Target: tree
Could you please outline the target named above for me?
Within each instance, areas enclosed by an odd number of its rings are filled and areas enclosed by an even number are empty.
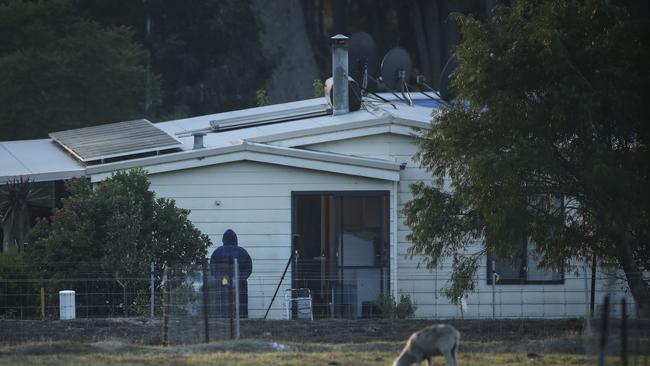
[[[112,273],[116,281],[126,289],[130,278],[139,278],[148,273],[152,261],[158,271],[166,267],[179,268],[204,261],[210,242],[209,238],[196,229],[188,218],[189,211],[176,207],[173,200],[162,198],[156,199],[154,193],[150,191],[148,178],[142,169],[119,173],[94,187],[87,179],[74,180],[67,185],[71,196],[63,200],[63,207],[55,211],[50,220],[40,220],[30,233],[30,245],[27,250],[32,262],[51,277],[62,279],[104,272]],[[74,262],[74,269],[69,264]]]
[[[24,245],[29,223],[29,211],[30,207],[39,206],[47,206],[51,198],[43,185],[40,185],[22,177],[8,182],[0,187],[0,221],[2,232],[2,252],[7,252],[11,249],[14,249],[21,254]]]
[[[74,5],[84,17],[109,26],[125,26],[133,30],[138,41],[145,45],[151,56],[151,70],[162,77],[162,104],[158,112],[159,116],[175,118],[190,115],[198,115],[254,106],[256,99],[255,91],[263,88],[272,68],[260,52],[259,30],[252,12],[250,0],[196,0],[189,2],[181,2],[173,0],[152,0],[142,1],[120,0],[77,0]]]
[[[533,2],[515,1],[511,7],[499,6],[491,19],[484,23],[467,16],[459,16],[463,38],[455,52],[460,64],[451,81],[460,99],[435,118],[431,129],[422,133],[418,159],[436,177],[431,185],[420,183],[411,187],[415,198],[405,206],[406,223],[412,228],[410,255],[424,255],[426,264],[430,269],[446,258],[454,258],[454,280],[448,289],[452,299],[473,288],[478,256],[487,251],[500,258],[513,257],[512,243],[524,236],[534,243],[543,266],[567,269],[575,258],[587,258],[593,255],[622,269],[641,314],[650,315],[650,289],[642,273],[650,268],[648,173],[649,169],[647,92],[650,85],[650,48],[644,35],[648,34],[648,18],[633,18],[626,11],[603,0]],[[471,251],[477,241],[485,243],[479,250]],[[558,197],[562,205],[553,204]]]
[[[0,3],[0,106],[0,140],[45,137],[48,132],[142,117],[144,113],[145,93],[145,66],[148,55],[141,47],[133,41],[131,31],[124,27],[105,27],[75,15],[69,1],[55,0],[51,1],[10,1]],[[154,105],[158,103],[160,96],[158,81],[154,76],[152,84],[152,100]]]

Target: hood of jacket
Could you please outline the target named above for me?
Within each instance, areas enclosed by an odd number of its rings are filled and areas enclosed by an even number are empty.
[[[228,245],[237,246],[238,244],[237,236],[235,232],[233,230],[229,229],[224,232],[222,240],[223,245]]]

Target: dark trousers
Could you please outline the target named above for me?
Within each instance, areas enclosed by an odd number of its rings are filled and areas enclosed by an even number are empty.
[[[234,307],[235,303],[232,297],[235,291],[234,287],[228,285],[224,286],[220,284],[217,286],[216,297],[216,311],[217,317],[224,318],[228,318],[235,315],[234,312]],[[247,280],[241,280],[239,284],[239,292],[240,290],[239,299],[240,303],[239,310],[239,314],[240,318],[248,318],[248,295]]]

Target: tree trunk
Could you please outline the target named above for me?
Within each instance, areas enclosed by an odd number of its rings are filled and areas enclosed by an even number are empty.
[[[426,36],[428,43],[428,49],[432,78],[428,84],[435,89],[440,90],[439,80],[442,66],[446,60],[443,52],[442,39],[443,34],[441,24],[443,17],[440,12],[440,9],[437,1],[428,1],[424,10],[425,12],[427,21]]]
[[[626,244],[619,250],[619,261],[625,274],[629,288],[637,306],[638,316],[642,318],[650,318],[650,288],[645,280],[643,276],[643,272],[635,263],[631,250],[630,244]]]
[[[412,11],[413,25],[417,46],[419,59],[421,67],[421,72],[425,75],[428,84],[432,85],[433,76],[431,72],[431,68],[427,46],[426,38],[424,34],[424,29],[422,19],[423,14],[419,5],[419,0],[412,0]]]
[[[3,252],[6,253],[11,248],[13,241],[13,237],[12,232],[13,223],[11,219],[9,219],[2,221],[3,240],[2,243]]]
[[[28,225],[27,221],[28,211],[27,205],[23,204],[18,212],[17,217],[17,221],[14,226],[15,230],[16,248],[18,253],[22,253],[24,249],[24,243]]]
[[[313,80],[320,79],[320,75],[308,36],[300,1],[296,0],[272,2],[260,0],[253,0],[250,5],[254,16],[259,27],[261,47],[261,52],[270,60],[274,62],[273,71],[266,83],[267,93],[272,104],[304,99],[313,98]]]

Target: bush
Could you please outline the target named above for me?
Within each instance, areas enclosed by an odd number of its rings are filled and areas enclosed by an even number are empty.
[[[101,304],[107,309],[113,304],[121,304],[125,315],[147,314],[150,264],[154,263],[156,293],[160,292],[161,273],[165,267],[182,268],[204,260],[210,243],[209,238],[198,230],[188,218],[189,211],[177,207],[172,199],[158,198],[149,189],[149,180],[143,170],[138,169],[125,172],[118,172],[106,181],[92,185],[87,179],[72,180],[66,184],[71,196],[63,200],[63,208],[55,210],[50,220],[40,220],[30,232],[26,255],[47,280],[55,280],[62,285],[81,286],[84,291],[107,296],[93,296],[94,302],[86,305],[99,309]],[[88,282],[78,282],[81,278]]]
[[[392,295],[382,294],[377,298],[377,304],[380,311],[381,317],[395,319],[404,319],[413,317],[418,307],[412,302],[410,295],[400,294],[400,299],[398,303]]]
[[[33,270],[26,260],[24,256],[20,254],[14,249],[0,253],[0,298],[3,302],[0,306],[0,319],[5,318],[10,319],[20,317],[32,318],[38,316],[39,306],[39,284],[33,281],[29,281],[34,274]]]

